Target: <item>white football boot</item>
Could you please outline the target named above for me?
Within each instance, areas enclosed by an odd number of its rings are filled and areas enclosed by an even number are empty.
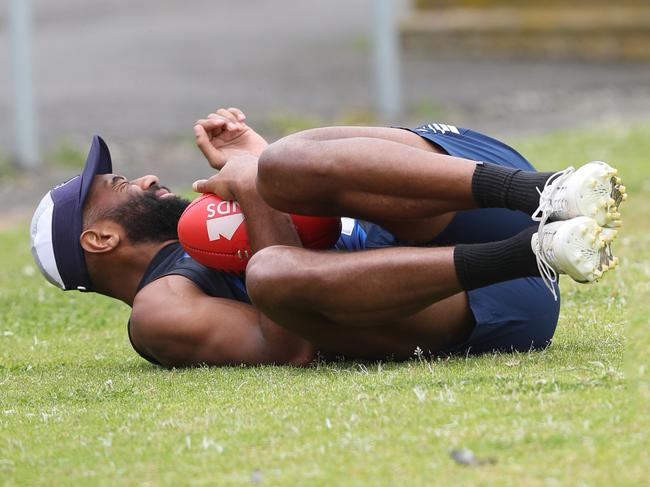
[[[540,230],[546,221],[566,220],[580,216],[586,216],[595,220],[597,224],[603,227],[613,228],[621,226],[620,204],[627,198],[626,190],[617,174],[617,170],[602,161],[594,161],[588,163],[576,170],[572,167],[551,176],[540,193],[540,202],[539,206],[533,215],[533,220],[540,221]]]
[[[558,274],[566,274],[577,282],[586,283],[596,281],[607,271],[614,268],[618,265],[618,258],[612,255],[611,243],[616,235],[617,231],[611,228],[603,228],[592,218],[581,216],[565,221],[558,221],[547,224],[531,237],[531,247],[537,258],[538,269],[546,285],[557,301],[556,290],[554,284],[557,280]]]

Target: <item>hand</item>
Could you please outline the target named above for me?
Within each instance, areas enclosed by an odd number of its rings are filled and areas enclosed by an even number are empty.
[[[243,192],[256,191],[257,166],[258,158],[249,154],[231,157],[223,166],[219,173],[206,180],[198,180],[193,183],[193,191],[201,193],[213,193],[225,200],[239,200],[239,195]]]
[[[209,114],[207,118],[198,120],[193,128],[197,145],[212,167],[216,169],[221,169],[229,159],[234,156],[248,153],[258,157],[268,145],[265,139],[258,134],[245,123],[246,117],[242,111],[236,108],[225,109],[221,108],[214,113]]]

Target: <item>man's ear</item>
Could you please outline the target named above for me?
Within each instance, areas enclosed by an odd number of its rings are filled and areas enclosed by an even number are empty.
[[[91,253],[103,253],[108,252],[116,248],[119,244],[121,239],[120,234],[120,228],[116,223],[108,221],[101,221],[95,223],[92,227],[82,232],[80,239],[80,244],[85,251]]]

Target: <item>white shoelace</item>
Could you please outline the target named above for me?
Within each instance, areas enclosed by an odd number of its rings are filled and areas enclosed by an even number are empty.
[[[552,175],[545,183],[543,190],[536,189],[540,197],[540,204],[531,217],[535,221],[539,221],[545,223],[553,212],[566,204],[563,200],[555,202],[553,197],[555,193],[570,176],[576,171],[572,166],[571,166],[566,169]]]
[[[540,203],[532,216],[533,221],[539,221],[538,230],[537,247],[535,251],[538,269],[544,283],[553,295],[555,302],[558,298],[556,289],[554,285],[557,281],[557,272],[549,262],[543,250],[543,240],[547,237],[544,232],[544,227],[550,216],[555,210],[555,204],[553,200],[553,196],[559,187],[572,175],[575,170],[572,166],[568,168],[552,175],[546,182],[542,191],[536,188],[540,196]]]
[[[549,262],[543,250],[542,240],[548,236],[538,231],[537,247],[535,250],[536,259],[539,273],[544,283],[553,296],[556,302],[558,298],[556,289],[554,284],[557,282],[557,273],[553,266]]]

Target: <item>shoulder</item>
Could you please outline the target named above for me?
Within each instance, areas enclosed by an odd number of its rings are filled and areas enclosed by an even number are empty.
[[[296,336],[264,317],[254,306],[231,299],[215,297],[206,294],[190,281],[180,276],[166,276],[148,285],[139,292],[134,301],[131,324],[133,346],[145,356],[151,357],[165,367],[178,367],[204,364],[211,365],[280,363],[304,364],[313,355],[313,347],[304,339]]]
[[[145,352],[164,364],[170,361],[164,359],[163,355],[168,355],[170,351],[169,343],[175,339],[184,330],[178,325],[191,319],[191,311],[195,303],[203,297],[207,296],[201,289],[190,280],[185,277],[177,275],[171,275],[157,279],[146,286],[136,295],[133,305],[130,320],[130,336],[135,348]],[[185,333],[191,333],[191,329],[185,329]]]
[[[183,312],[193,301],[207,295],[199,287],[186,277],[178,275],[169,275],[158,279],[147,285],[137,293],[133,303],[131,318],[132,322],[139,323],[146,323],[152,321],[167,321],[166,318]],[[184,306],[177,306],[182,302]]]

